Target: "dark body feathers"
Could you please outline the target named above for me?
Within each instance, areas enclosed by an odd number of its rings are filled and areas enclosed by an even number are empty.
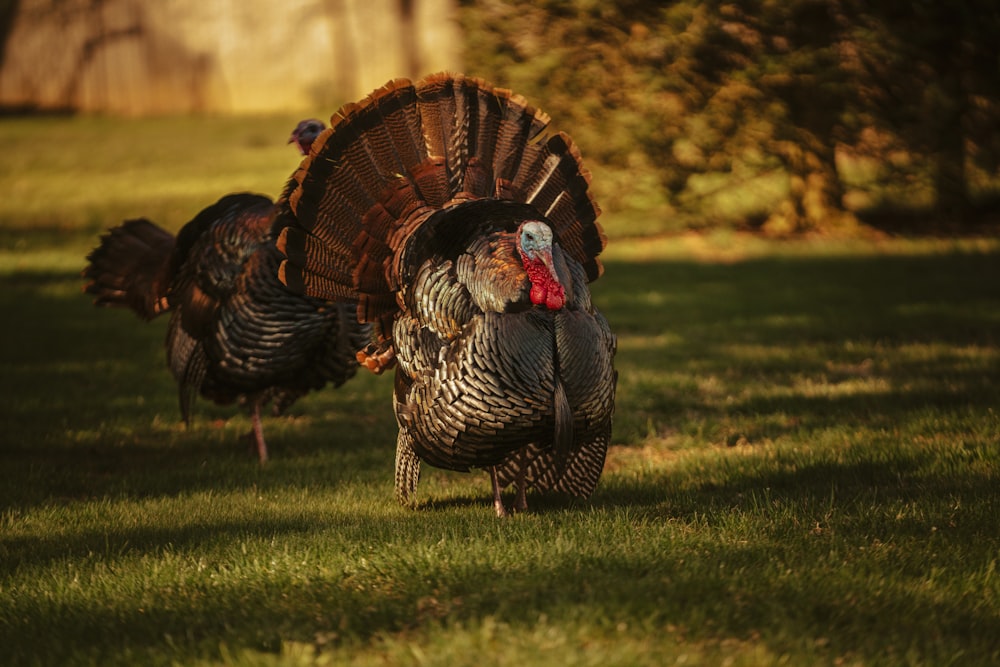
[[[616,378],[613,366],[615,339],[604,317],[593,306],[587,284],[603,271],[598,256],[606,243],[579,154],[567,134],[543,135],[549,118],[509,91],[460,75],[438,74],[416,83],[394,80],[357,104],[347,105],[331,118],[331,128],[320,134],[278,204],[287,208],[289,225],[280,233],[279,246],[287,256],[279,275],[289,287],[318,298],[356,302],[359,320],[374,323],[378,341],[362,360],[377,373],[396,362],[394,403],[399,427],[396,463],[396,493],[403,502],[413,498],[421,461],[454,470],[490,468],[497,512],[505,513],[498,491],[514,482],[518,488],[518,508],[524,508],[526,487],[589,496],[599,480],[610,436]]]
[[[174,237],[147,221],[130,221],[109,231],[88,258],[86,292],[95,295],[96,305],[128,307],[146,319],[171,310],[166,343],[168,365],[177,382],[183,419],[189,421],[193,403],[198,394],[219,403],[245,402],[250,407],[260,460],[268,458],[258,415],[262,406],[273,401],[276,412],[285,409],[298,398],[329,383],[340,385],[357,371],[356,351],[369,342],[368,327],[358,324],[353,309],[292,293],[276,279],[281,257],[274,244],[273,226],[276,210],[271,200],[260,195],[232,194],[203,210]]]

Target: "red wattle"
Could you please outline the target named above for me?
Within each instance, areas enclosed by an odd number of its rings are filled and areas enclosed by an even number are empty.
[[[547,292],[545,304],[549,310],[557,310],[563,307],[565,300],[565,296],[563,287],[557,283],[551,283]]]
[[[533,282],[529,294],[532,304],[537,305],[543,305],[546,301],[546,291],[544,286]]]
[[[562,285],[552,275],[543,262],[525,262],[524,266],[531,285],[529,297],[533,305],[543,305],[551,310],[557,310],[563,307],[565,303],[565,291]]]

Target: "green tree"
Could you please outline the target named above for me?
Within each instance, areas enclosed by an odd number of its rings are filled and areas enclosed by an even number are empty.
[[[933,188],[939,212],[959,219],[969,207],[971,164],[983,182],[996,177],[1000,140],[994,129],[1000,124],[1000,58],[994,36],[1000,32],[1000,10],[987,0],[949,3],[921,0],[864,3],[859,0],[678,0],[670,2],[575,0],[526,1],[466,0],[462,14],[471,45],[466,54],[470,69],[524,92],[544,106],[585,147],[585,155],[625,176],[612,181],[612,195],[633,206],[652,181],[669,205],[670,216],[690,226],[718,224],[761,226],[774,233],[854,230],[859,222],[845,204],[839,156],[861,152],[877,164],[892,165],[900,153],[926,158],[914,161]],[[784,185],[776,194],[720,210],[709,203],[721,193],[732,192],[731,198],[752,198],[753,184],[775,174]],[[885,167],[869,178],[892,179],[893,170]],[[906,183],[910,195],[918,188],[911,181]]]
[[[574,134],[600,162],[624,169],[650,167],[678,210],[693,220],[701,211],[704,193],[692,187],[692,176],[720,175],[729,186],[778,167],[788,172],[788,195],[762,213],[771,227],[790,233],[853,221],[843,210],[833,144],[844,105],[842,94],[849,89],[837,65],[839,31],[829,31],[830,21],[839,21],[830,3],[823,0],[712,2],[681,1],[668,4],[643,2],[605,3],[582,0],[551,0],[547,2],[470,2],[465,26],[472,35],[468,61],[484,71],[499,71],[503,80],[543,99],[547,109],[564,121],[569,117]]]
[[[726,101],[719,109],[710,104],[702,111],[710,116],[731,119],[731,144],[721,148],[737,159],[742,152],[754,150],[779,161],[789,177],[788,193],[763,223],[771,231],[785,233],[817,230],[853,228],[858,222],[843,206],[843,189],[836,161],[836,147],[851,136],[845,122],[854,99],[851,74],[843,65],[848,22],[836,0],[740,0],[708,3],[718,26],[702,49],[728,53],[728,58],[712,58],[720,69],[714,78],[719,86],[711,100],[722,98]]]
[[[1000,78],[1000,49],[996,36],[1000,31],[1000,6],[986,0],[966,0],[954,4],[932,0],[891,1],[879,3],[859,3],[854,10],[855,25],[867,35],[867,49],[861,52],[874,122],[899,136],[907,147],[928,159],[938,213],[957,222],[966,217],[972,205],[969,168],[973,163],[990,172],[997,171],[996,127],[1000,125]]]

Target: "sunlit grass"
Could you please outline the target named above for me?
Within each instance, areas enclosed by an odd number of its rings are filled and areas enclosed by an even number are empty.
[[[252,189],[275,195],[295,162],[281,120],[163,119],[121,125],[103,118],[0,122],[0,136],[38,139],[49,122],[54,142],[33,152],[0,155],[0,180],[25,179],[0,208],[0,305],[6,317],[0,354],[0,645],[9,664],[448,665],[994,664],[1000,657],[1000,586],[996,518],[1000,512],[1000,244],[994,239],[771,242],[731,232],[635,239],[617,227],[592,294],[618,334],[619,387],[614,435],[601,485],[589,501],[531,497],[532,512],[501,522],[492,517],[487,477],[424,469],[416,511],[402,508],[391,498],[395,437],[390,378],[361,374],[342,389],[317,392],[264,424],[274,459],[262,469],[242,440],[250,421],[236,408],[199,402],[191,427],[183,427],[163,354],[164,322],[142,323],[126,312],[94,309],[80,290],[79,269],[103,225],[146,213],[174,228],[227,190]],[[46,205],[45,169],[79,188]],[[98,192],[112,181],[118,163],[129,192]],[[608,209],[609,229],[635,212]],[[131,155],[134,142],[150,144],[148,161]]]
[[[0,140],[5,154],[0,169],[0,189],[8,194],[0,202],[0,221],[7,236],[24,243],[35,238],[21,234],[26,230],[49,230],[46,241],[70,240],[81,231],[92,232],[117,223],[124,217],[147,216],[174,230],[225,192],[252,191],[276,197],[300,158],[286,140],[297,119],[290,117],[245,118],[207,117],[194,122],[183,118],[130,120],[96,117],[48,117],[40,119],[10,119],[0,122]]]

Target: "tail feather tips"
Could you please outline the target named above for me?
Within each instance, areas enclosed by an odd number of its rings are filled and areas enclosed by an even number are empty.
[[[169,264],[175,243],[174,236],[146,219],[134,219],[113,228],[102,236],[100,244],[87,257],[87,265],[81,274],[88,280],[84,287],[84,292],[93,295],[95,305],[125,307],[130,309],[141,318],[149,320],[168,310],[167,291],[169,280]]]

